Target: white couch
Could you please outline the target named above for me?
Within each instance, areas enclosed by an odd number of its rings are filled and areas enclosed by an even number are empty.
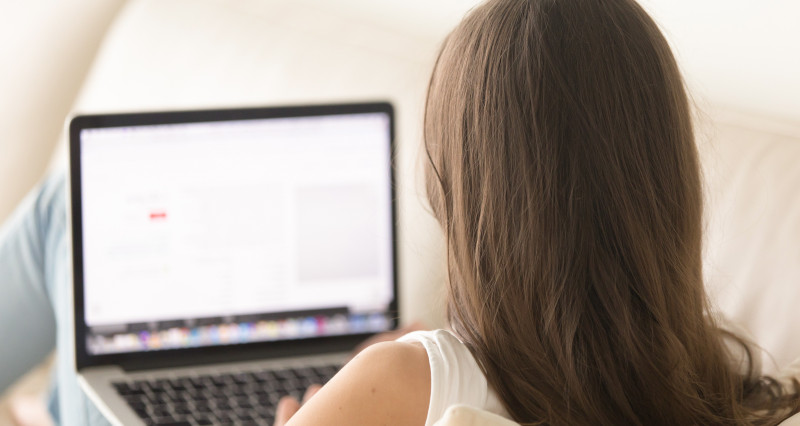
[[[86,78],[67,82],[75,91],[85,82],[73,112],[101,112],[337,102],[372,99],[388,99],[396,104],[398,122],[399,220],[399,248],[402,315],[407,319],[419,319],[434,327],[442,326],[442,243],[437,226],[422,206],[417,169],[424,90],[439,43],[474,0],[379,2],[364,0],[321,1],[317,0],[242,0],[234,3],[220,0],[129,0],[113,22]],[[800,355],[800,339],[795,339],[794,323],[800,323],[800,312],[794,308],[800,301],[800,106],[800,88],[788,85],[776,112],[767,98],[753,102],[758,108],[732,102],[737,97],[713,96],[724,92],[717,81],[709,81],[702,61],[682,63],[699,95],[698,131],[707,179],[708,208],[706,271],[709,288],[721,311],[750,330],[776,360],[764,364],[773,372]],[[677,19],[676,9],[693,7],[683,2],[643,1],[658,14],[680,54],[682,36],[696,34],[669,19]],[[14,135],[3,130],[2,138],[35,131],[38,123],[63,123],[67,109],[55,109],[16,124]],[[84,9],[97,40],[117,10],[113,5],[98,9]],[[15,185],[5,180],[2,185],[8,203],[23,190],[5,191]],[[0,158],[17,153],[9,142],[1,142]],[[13,109],[14,100],[4,99],[0,112]],[[32,184],[30,177],[15,186],[26,189]],[[41,168],[47,156],[39,153],[36,159]],[[70,65],[71,57],[61,56],[60,61]],[[719,108],[719,103],[734,104],[734,108]],[[91,35],[75,42],[91,43]],[[47,96],[39,97],[41,105],[47,105]],[[705,83],[714,90],[702,91]]]

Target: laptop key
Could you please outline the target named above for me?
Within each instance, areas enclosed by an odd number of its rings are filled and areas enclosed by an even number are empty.
[[[217,412],[219,413],[215,413],[217,418],[220,423],[232,423],[235,421],[235,417],[236,416],[231,413],[227,412]]]
[[[122,396],[144,395],[147,393],[145,391],[141,389],[137,389],[129,387],[130,388],[127,388],[123,391],[117,390],[118,394]]]
[[[201,426],[212,425],[215,423],[214,422],[211,418],[203,416],[195,416],[194,418],[194,422],[195,424]]]
[[[231,409],[232,407],[228,401],[226,400],[217,400],[215,405],[217,410],[222,411],[226,411]]]
[[[321,384],[321,380],[320,380],[316,378],[311,378],[305,377],[301,379],[300,378],[300,382],[303,387],[307,388],[315,384]]]
[[[292,379],[297,378],[297,376],[292,369],[284,369],[282,370],[278,370],[274,372],[276,377],[284,379]]]
[[[191,410],[187,409],[176,409],[175,412],[175,414],[186,416],[191,415],[193,412]]]
[[[208,376],[202,375],[197,375],[199,376],[195,376],[189,377],[187,378],[188,382],[190,382],[193,387],[196,388],[200,389],[204,387],[204,378]]]
[[[244,388],[238,388],[231,390],[232,391],[228,394],[232,397],[243,397],[247,398],[252,392]]]
[[[146,403],[150,400],[146,394],[136,394],[134,395],[122,395],[123,399],[130,404]]]
[[[248,410],[253,408],[253,404],[251,403],[249,399],[245,400],[237,400],[237,406],[242,409],[246,409]]]
[[[192,426],[191,422],[185,421],[180,421],[170,418],[165,418],[161,419],[157,419],[152,423],[149,424],[160,426]]]
[[[195,406],[195,411],[198,413],[204,413],[202,414],[208,413],[212,411],[211,407],[208,403],[204,402],[200,402],[202,403],[195,403],[194,408]]]
[[[173,391],[178,391],[182,392],[194,388],[190,381],[184,378],[173,378],[168,381],[168,387]]]
[[[211,376],[211,380],[215,385],[219,387],[224,386],[231,382],[230,376],[226,374],[221,374],[217,375]]]
[[[262,416],[273,416],[275,415],[276,407],[273,405],[269,405],[267,406],[259,406],[255,407],[254,412],[254,413],[259,415]]]
[[[158,405],[160,406],[156,406],[152,407],[151,412],[152,413],[154,417],[167,417],[172,415],[171,411],[168,407],[163,405]]]
[[[254,381],[254,377],[249,373],[238,373],[231,376],[234,383],[240,384],[244,384],[253,382]]]
[[[128,401],[128,405],[135,411],[146,411],[147,408],[149,404],[145,402],[141,401]]]
[[[196,389],[189,389],[181,394],[188,400],[199,400],[204,398],[204,394],[206,390],[207,389],[199,388]]]
[[[142,408],[139,409],[135,408],[133,410],[137,415],[139,418],[144,419],[148,419],[151,417],[149,413],[146,409]]]
[[[254,377],[255,381],[259,383],[270,382],[275,381],[276,377],[272,371],[266,370],[265,371],[261,371],[254,373]]]
[[[226,388],[219,388],[214,387],[214,388],[209,389],[205,392],[208,399],[224,398],[227,398],[228,394],[228,392]]]
[[[112,385],[119,394],[124,396],[127,395],[133,390],[129,384],[124,382],[113,382]]]

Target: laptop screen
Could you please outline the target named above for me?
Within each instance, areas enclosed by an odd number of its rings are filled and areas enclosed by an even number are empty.
[[[83,310],[87,354],[96,355],[298,339],[385,331],[393,326],[390,304],[394,299],[394,273],[390,114],[383,112],[114,127],[87,128],[80,131],[80,181],[82,230]]]

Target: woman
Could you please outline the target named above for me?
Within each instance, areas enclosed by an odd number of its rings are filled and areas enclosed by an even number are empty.
[[[702,201],[700,173],[687,98],[675,60],[656,25],[633,0],[491,0],[471,12],[446,40],[430,83],[425,119],[428,196],[448,242],[449,292],[448,311],[453,331],[423,332],[368,348],[290,419],[289,424],[433,424],[449,404],[466,402],[524,423],[565,424],[776,424],[798,410],[798,382],[785,391],[775,379],[758,376],[745,341],[721,328],[710,313],[702,279]],[[283,417],[291,414],[293,401],[282,402]],[[745,354],[743,371],[736,362],[737,351]]]

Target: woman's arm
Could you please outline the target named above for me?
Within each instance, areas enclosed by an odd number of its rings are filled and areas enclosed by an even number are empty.
[[[430,397],[430,369],[426,351],[421,345],[410,343],[384,342],[375,344],[362,351],[308,401],[302,407],[288,422],[286,426],[321,425],[425,425]],[[283,425],[280,412],[276,425]]]

